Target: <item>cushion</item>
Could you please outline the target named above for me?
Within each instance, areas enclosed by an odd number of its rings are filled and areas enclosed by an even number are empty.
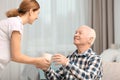
[[[120,62],[120,49],[118,49],[119,54],[116,58],[116,62]]]
[[[102,80],[120,80],[120,63],[114,62],[103,62],[103,76]]]
[[[103,61],[108,62],[112,62],[116,61],[116,59],[119,54],[118,50],[116,49],[106,49],[108,50],[104,50],[101,54],[102,55],[100,55]]]

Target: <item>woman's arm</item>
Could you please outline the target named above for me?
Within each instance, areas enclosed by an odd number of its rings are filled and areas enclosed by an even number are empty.
[[[30,57],[21,53],[21,35],[19,31],[13,31],[11,37],[10,46],[11,50],[10,48],[11,52],[11,57],[12,61],[19,62],[20,63],[33,64],[38,66],[38,64],[40,68],[42,68],[46,67],[46,65],[50,64],[46,62],[49,62],[44,58],[40,58],[42,57],[36,58]]]
[[[22,63],[34,64],[34,61],[35,63],[37,59],[31,57],[25,56],[25,55],[21,53],[21,33],[20,35],[19,31],[13,31],[11,37],[10,46],[11,50],[10,48],[11,52],[11,59],[14,61]]]

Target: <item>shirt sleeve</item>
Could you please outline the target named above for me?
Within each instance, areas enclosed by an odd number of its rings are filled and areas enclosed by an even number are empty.
[[[63,76],[63,67],[60,67],[59,70],[55,71],[50,68],[45,72],[45,76],[47,79],[48,80],[63,80],[64,76],[63,78],[64,74]]]
[[[100,58],[98,57],[92,57],[88,62],[88,64],[86,68],[84,70],[79,68],[78,66],[74,65],[74,63],[70,62],[69,63],[66,67],[67,70],[71,70],[69,71],[75,76],[77,77],[75,78],[82,80],[80,79],[85,80],[97,80],[95,79],[99,76],[96,76],[99,74],[101,67],[102,63]]]
[[[11,38],[12,32],[15,31],[19,31],[22,36],[23,34],[23,26],[21,24],[17,23],[10,25],[9,28],[9,38]]]

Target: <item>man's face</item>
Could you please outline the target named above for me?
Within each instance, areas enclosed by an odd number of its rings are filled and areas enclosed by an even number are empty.
[[[84,45],[88,44],[89,39],[88,34],[89,30],[88,29],[84,27],[81,27],[77,29],[75,34],[74,37],[74,43],[76,46],[80,45]]]

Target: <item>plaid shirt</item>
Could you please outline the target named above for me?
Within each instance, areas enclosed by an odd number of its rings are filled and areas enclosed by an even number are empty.
[[[92,49],[88,49],[87,51],[82,54],[78,54],[78,51],[77,50],[70,55],[69,54],[67,58],[69,58],[69,62],[67,66],[61,66],[56,72],[50,68],[49,68],[47,72],[45,72],[46,78],[49,80],[101,80],[102,74],[102,65],[101,58],[92,51]]]

